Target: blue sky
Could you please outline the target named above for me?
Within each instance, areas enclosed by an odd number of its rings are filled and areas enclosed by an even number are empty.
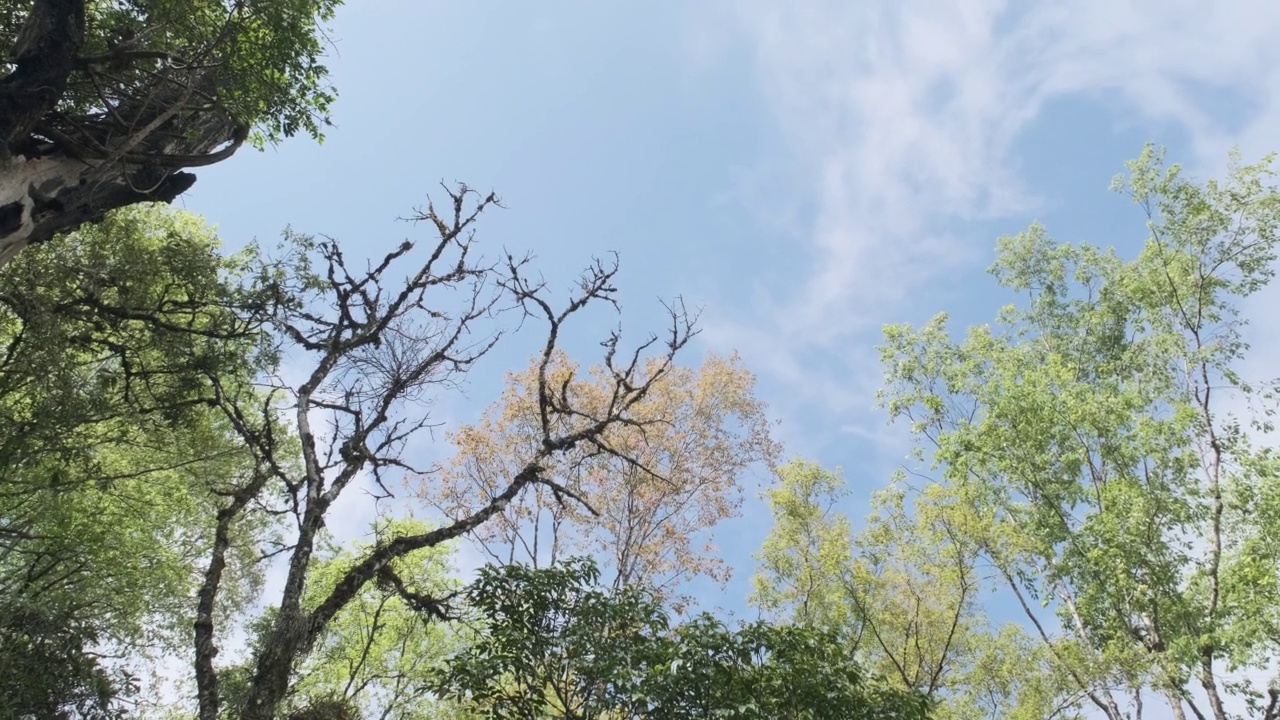
[[[838,1],[445,3],[380,1],[349,4],[334,21],[335,126],[322,146],[298,138],[261,154],[249,150],[205,171],[181,204],[218,224],[228,245],[275,238],[285,226],[338,238],[351,255],[378,253],[415,229],[398,222],[445,179],[499,192],[509,209],[485,217],[479,229],[483,248],[534,252],[547,279],[564,287],[593,255],[620,252],[624,331],[634,338],[662,326],[660,299],[679,295],[704,306],[702,343],[685,357],[694,364],[706,350],[738,350],[757,375],[789,453],[843,468],[854,491],[852,515],[906,453],[902,432],[888,427],[872,401],[881,376],[874,350],[883,323],[922,320],[945,308],[961,323],[985,322],[1005,300],[985,273],[997,237],[1042,219],[1057,238],[1135,249],[1145,233],[1137,208],[1106,190],[1110,178],[1151,139],[1201,177],[1221,170],[1228,147],[1238,143],[1249,160],[1280,146],[1280,3],[1068,0],[1058,3]],[[751,557],[769,525],[752,483],[743,518],[719,528],[717,540],[737,569],[725,605],[737,607],[748,590]],[[528,339],[501,347],[474,375],[465,397],[448,398],[435,411],[448,422],[470,421],[499,390],[502,371],[524,365]],[[610,325],[578,325],[569,346],[588,352]],[[1259,357],[1280,326],[1272,315],[1258,317]],[[368,515],[353,503],[339,528],[354,532]]]

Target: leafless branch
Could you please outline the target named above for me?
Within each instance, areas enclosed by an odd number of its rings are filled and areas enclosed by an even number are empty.
[[[587,499],[543,470],[559,456],[579,447],[598,453],[620,454],[605,438],[610,428],[640,424],[632,412],[673,366],[674,357],[695,334],[694,321],[679,302],[667,307],[672,322],[666,335],[648,337],[619,361],[620,334],[612,332],[602,345],[613,388],[604,407],[585,408],[566,382],[555,387],[547,374],[565,323],[588,305],[603,302],[615,309],[617,263],[592,262],[566,304],[558,307],[548,299],[544,282],[528,277],[527,262],[508,255],[500,267],[474,259],[474,224],[482,212],[500,200],[459,185],[445,188],[448,201],[438,208],[432,201],[411,220],[434,227],[436,239],[424,248],[408,239],[362,269],[355,269],[333,239],[297,238],[298,250],[265,273],[268,321],[282,339],[310,360],[309,370],[298,385],[276,387],[292,399],[287,409],[302,452],[295,457],[266,420],[275,406],[251,413],[241,409],[247,395],[223,391],[217,397],[232,425],[259,458],[262,477],[235,494],[223,512],[228,525],[255,499],[261,503],[276,478],[298,521],[276,619],[256,660],[248,700],[241,712],[246,720],[268,717],[288,690],[291,667],[307,654],[333,618],[370,582],[379,583],[419,610],[440,618],[448,616],[442,599],[419,594],[407,588],[391,567],[399,557],[461,537],[498,515],[528,486],[545,486],[559,503],[572,502],[595,514]],[[385,471],[413,471],[404,454],[417,434],[433,426],[424,407],[438,391],[452,387],[502,338],[502,330],[479,327],[509,307],[547,324],[537,387],[540,441],[532,457],[479,509],[427,533],[382,539],[363,555],[312,610],[303,609],[302,599],[316,541],[334,503],[362,472],[386,495]],[[202,613],[197,636],[202,718],[216,715],[216,680],[212,671],[212,617]],[[215,547],[203,592],[214,597],[226,547]],[[403,282],[393,282],[390,275],[405,264],[410,268]]]

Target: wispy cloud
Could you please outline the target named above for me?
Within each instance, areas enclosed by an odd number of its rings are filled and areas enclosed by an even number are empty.
[[[1114,104],[1118,117],[1140,124],[1170,125],[1184,130],[1192,145],[1190,163],[1216,167],[1228,146],[1239,143],[1250,156],[1280,144],[1280,44],[1273,39],[1280,26],[1280,5],[1266,2],[1199,2],[1078,0],[1051,4],[988,2],[772,2],[724,4],[715,21],[735,17],[733,29],[750,47],[762,92],[793,157],[814,209],[804,241],[813,263],[807,277],[767,301],[764,315],[744,325],[722,322],[714,331],[724,342],[738,344],[764,372],[826,400],[827,408],[867,403],[877,377],[823,377],[824,353],[860,351],[864,358],[880,322],[909,306],[913,293],[952,270],[984,262],[992,237],[965,238],[965,223],[1026,213],[1037,208],[1035,193],[1021,180],[1018,141],[1054,100],[1084,95]]]
[[[1201,176],[1220,173],[1228,147],[1239,144],[1248,160],[1280,146],[1280,4],[1258,0],[1226,3],[1192,0],[1069,0],[1057,3],[881,1],[758,2],[724,2],[715,20],[736,19],[732,29],[750,48],[763,97],[794,157],[813,210],[804,242],[812,263],[808,273],[772,297],[752,318],[715,318],[714,341],[737,345],[760,372],[789,388],[795,418],[817,431],[834,426],[845,437],[882,442],[882,418],[847,410],[866,410],[879,379],[869,348],[878,339],[878,323],[910,311],[914,293],[951,271],[985,263],[992,237],[966,238],[966,223],[1030,213],[1038,208],[1036,193],[1022,178],[1021,140],[1061,100],[1103,101],[1117,121],[1142,128],[1176,129],[1190,146],[1177,157]],[[1272,312],[1280,287],[1246,307],[1254,317],[1257,358],[1273,358],[1280,339],[1280,319]],[[1062,128],[1063,145],[1078,150],[1083,139]],[[843,352],[843,366],[831,359]]]

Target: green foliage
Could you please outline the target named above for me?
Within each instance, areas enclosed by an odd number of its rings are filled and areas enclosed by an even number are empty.
[[[85,57],[117,57],[109,64],[89,65],[73,78],[57,111],[71,117],[100,111],[104,85],[122,95],[150,85],[156,76],[193,67],[213,73],[216,98],[240,121],[257,129],[257,143],[274,142],[301,132],[320,138],[336,93],[327,83],[328,70],[322,62],[328,42],[323,25],[331,20],[341,0],[159,0],[120,2],[89,0],[86,4],[86,35],[81,55]],[[0,57],[11,58],[21,29],[33,0],[5,0],[0,5]],[[146,60],[126,52],[149,53]]]
[[[954,519],[923,501],[912,507],[899,482],[875,494],[866,526],[855,535],[846,516],[834,508],[848,493],[840,476],[808,461],[797,460],[778,469],[779,484],[765,492],[774,514],[774,525],[760,553],[752,603],[773,615],[810,627],[832,629],[847,637],[858,657],[897,688],[916,690],[936,703],[935,718],[1038,718],[1051,716],[1056,691],[1053,683],[1034,671],[1044,669],[1045,658],[1016,625],[991,629],[979,604],[980,573],[976,549],[953,524]]]
[[[903,690],[868,676],[856,662],[848,640],[833,632],[809,627],[755,622],[733,630],[706,614],[676,628],[658,672],[650,675],[648,686],[649,713],[639,716],[688,719],[715,717],[751,719],[792,718],[808,720],[895,719],[906,720],[930,717],[931,702],[921,694]]]
[[[921,327],[886,327],[884,404],[894,417],[910,421],[920,460],[928,456],[941,477],[912,487],[904,473],[874,497],[866,527],[855,534],[835,507],[845,492],[837,475],[800,460],[779,470],[780,483],[768,493],[776,525],[763,546],[753,602],[810,626],[844,628],[872,669],[938,700],[943,717],[1061,718],[1089,706],[1119,720],[1141,692],[1166,699],[1176,711],[1226,719],[1232,693],[1259,713],[1270,691],[1249,682],[1280,657],[1280,557],[1276,454],[1259,439],[1272,431],[1277,384],[1253,384],[1241,375],[1246,350],[1239,303],[1271,280],[1275,260],[1280,195],[1271,184],[1270,160],[1243,166],[1233,154],[1228,180],[1196,185],[1149,147],[1116,183],[1148,213],[1150,238],[1138,258],[1126,263],[1111,249],[1054,243],[1041,225],[1000,241],[992,275],[1027,301],[1001,310],[994,325],[973,327],[962,340],[952,339],[943,314]],[[978,593],[1002,589],[1030,624],[992,628]]]
[[[0,586],[4,631],[23,634],[7,636],[5,661],[16,678],[20,671],[58,683],[98,675],[84,650],[106,647],[141,654],[170,651],[188,642],[197,560],[207,543],[220,500],[214,493],[253,469],[247,453],[229,434],[223,418],[206,405],[212,376],[227,387],[243,384],[273,359],[270,349],[232,307],[245,300],[234,279],[241,260],[220,258],[214,236],[197,218],[159,206],[133,206],[68,236],[60,244],[31,248],[0,274],[0,530]],[[233,572],[222,608],[231,611],[248,600],[259,577],[248,545],[238,540],[267,531],[265,519],[236,526]],[[57,646],[60,656],[39,649]]]
[[[417,597],[443,600],[458,589],[452,577],[451,548],[443,546],[421,550],[392,562],[395,580],[385,575],[383,581],[368,586],[336,616],[297,672],[293,704],[314,709],[327,700],[341,700],[363,717],[376,717],[391,720],[423,720],[441,715],[443,704],[429,693],[429,681],[447,653],[459,644],[458,632],[412,602]],[[317,604],[341,577],[370,548],[366,544],[336,550],[312,568],[306,605]],[[386,542],[395,537],[424,533],[432,528],[420,521],[405,519],[379,522],[375,527],[376,542]]]
[[[394,561],[380,582],[367,585],[329,624],[310,653],[297,666],[282,716],[293,718],[363,717],[390,720],[422,720],[451,717],[456,708],[430,693],[445,656],[464,642],[463,629],[447,624],[418,603],[424,599],[438,600],[442,605],[460,589],[452,576],[451,547],[426,548]],[[432,529],[426,523],[412,519],[379,520],[373,527],[375,542],[326,547],[309,572],[305,605],[310,609],[328,594],[349,568],[374,545]],[[246,627],[251,647],[250,658],[219,671],[219,687],[223,698],[222,717],[235,719],[248,689],[255,656],[278,615],[273,606]]]
[[[634,588],[600,589],[595,564],[588,559],[576,559],[541,570],[519,565],[484,568],[465,596],[482,621],[476,640],[448,660],[438,685],[441,694],[486,717],[505,718],[762,718],[924,718],[928,701],[916,694],[893,690],[865,676],[838,635],[822,630],[757,623],[734,630],[706,615],[671,629],[667,615],[648,592]]]
[[[8,719],[26,716],[54,718],[62,711],[74,711],[78,717],[99,720],[124,716],[121,700],[126,699],[136,691],[135,679],[125,671],[109,669],[87,650],[98,641],[97,629],[77,618],[64,616],[58,608],[2,601],[0,605],[0,718]]]
[[[465,593],[466,603],[477,615],[482,626],[473,642],[448,660],[439,687],[442,695],[474,706],[494,718],[542,717],[547,712],[563,717],[593,716],[622,703],[644,683],[643,668],[652,664],[658,653],[656,637],[667,628],[667,618],[648,593],[632,589],[614,591],[598,588],[599,572],[591,560],[574,559],[540,570],[525,565],[485,566]]]
[[[829,628],[840,628],[849,626],[851,609],[845,599],[843,576],[853,564],[850,523],[833,507],[847,494],[841,477],[807,461],[796,460],[778,469],[778,484],[764,493],[773,511],[774,525],[757,558],[761,571],[753,580],[755,589],[751,602],[770,612],[788,611],[795,622]]]
[[[1265,669],[1280,656],[1280,525],[1276,455],[1258,439],[1271,431],[1276,386],[1253,384],[1240,375],[1246,350],[1239,303],[1271,281],[1280,224],[1280,194],[1271,184],[1270,156],[1258,165],[1241,165],[1234,154],[1227,181],[1194,184],[1149,147],[1115,183],[1147,212],[1150,236],[1138,258],[1127,262],[1108,249],[1054,243],[1041,225],[1000,241],[992,273],[1003,286],[1028,298],[1026,303],[1004,308],[993,326],[973,327],[961,341],[950,338],[944,315],[919,328],[887,327],[883,357],[888,383],[882,399],[894,417],[907,419],[941,475],[914,499],[918,510],[942,517],[979,552],[1033,622],[1059,676],[1110,718],[1122,717],[1123,696],[1150,690],[1176,706],[1222,718],[1230,693],[1256,702],[1264,689],[1230,682],[1230,674]],[[1192,682],[1207,700],[1187,695]]]

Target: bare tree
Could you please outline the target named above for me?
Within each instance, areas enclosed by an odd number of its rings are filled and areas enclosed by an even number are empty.
[[[499,202],[462,187],[449,191],[450,207],[440,213],[431,204],[414,219],[433,224],[439,239],[413,262],[420,249],[408,240],[364,271],[353,272],[335,242],[300,240],[302,252],[291,265],[265,268],[261,281],[278,289],[265,311],[280,335],[283,351],[309,357],[309,371],[299,384],[269,383],[266,389],[221,387],[213,376],[218,405],[257,458],[257,473],[226,493],[201,592],[195,629],[195,669],[200,719],[213,720],[219,715],[215,606],[233,527],[247,512],[278,512],[291,519],[291,544],[286,548],[287,574],[272,624],[261,640],[240,717],[246,720],[272,719],[289,688],[293,665],[308,652],[334,616],[371,582],[396,590],[414,607],[443,616],[441,601],[406,586],[390,567],[393,560],[462,536],[500,514],[526,488],[544,486],[560,501],[587,503],[543,470],[557,456],[583,446],[599,453],[616,453],[602,438],[611,427],[647,422],[632,412],[672,368],[674,356],[694,335],[693,321],[680,305],[670,306],[671,325],[665,337],[652,336],[633,351],[622,352],[617,331],[604,340],[604,365],[614,382],[606,404],[580,403],[571,384],[552,384],[547,371],[566,321],[597,301],[614,305],[616,264],[595,263],[584,272],[572,297],[562,308],[551,304],[544,283],[529,276],[526,257],[486,266],[473,258],[473,224],[480,213]],[[540,449],[476,510],[430,532],[382,538],[363,554],[317,604],[305,606],[302,598],[317,539],[337,498],[364,474],[384,494],[389,472],[419,473],[406,458],[406,445],[428,427],[429,416],[416,405],[457,380],[500,339],[501,330],[482,332],[484,322],[506,308],[547,323],[537,389]],[[298,444],[285,442],[275,415],[276,399],[286,397]],[[394,283],[389,276],[404,264],[413,269],[403,283]],[[461,298],[453,310],[442,309],[446,297]]]

